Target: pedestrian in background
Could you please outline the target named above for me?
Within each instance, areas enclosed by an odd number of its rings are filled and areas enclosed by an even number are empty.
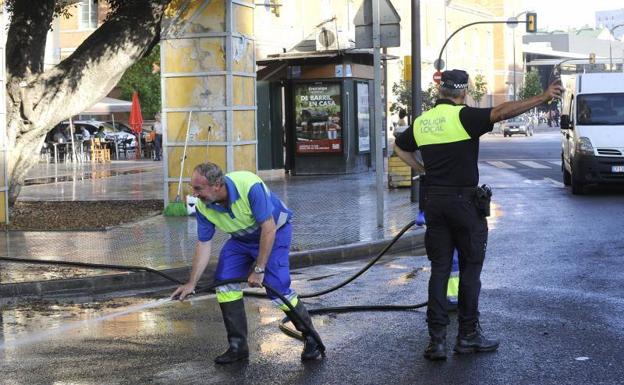
[[[492,130],[494,123],[514,117],[554,98],[560,98],[562,91],[560,81],[553,82],[543,94],[525,100],[507,102],[493,108],[474,108],[465,106],[469,75],[463,70],[443,71],[440,87],[440,96],[434,108],[425,112],[414,121],[412,129],[406,131],[395,140],[395,150],[400,158],[416,170],[421,168],[414,155],[417,149],[422,153],[426,175],[425,194],[425,208],[427,227],[425,237],[425,245],[431,265],[431,276],[429,281],[427,319],[430,341],[424,353],[425,358],[432,360],[446,360],[446,328],[449,323],[447,308],[447,285],[452,265],[453,248],[458,250],[460,276],[458,306],[458,320],[459,328],[454,350],[457,354],[494,351],[499,347],[499,341],[485,337],[479,325],[478,303],[481,285],[480,276],[486,251],[488,228],[486,218],[489,213],[490,188],[478,187],[478,157],[480,136]]]
[[[193,291],[209,261],[211,253],[211,241],[216,227],[232,236],[221,250],[215,276],[215,282],[247,277],[250,287],[261,287],[264,282],[278,291],[289,301],[301,319],[313,329],[311,317],[294,290],[290,288],[289,254],[292,236],[291,218],[292,213],[258,176],[248,171],[236,171],[224,175],[220,168],[212,163],[204,163],[195,167],[191,181],[194,196],[199,198],[196,204],[198,239],[189,282],[179,287],[171,296],[182,300]],[[227,284],[216,288],[216,294],[222,313],[228,337],[229,347],[227,351],[214,359],[217,364],[226,364],[248,358],[249,352],[247,342],[247,325],[241,284]],[[271,292],[267,291],[268,295],[278,307],[284,311],[293,324],[304,335],[304,347],[301,360],[314,360],[322,354],[319,345],[313,336],[315,331],[309,329],[295,318],[288,306]]]
[[[162,154],[162,132],[161,113],[156,113],[154,117],[155,121],[151,130],[155,133],[154,138],[154,146],[155,156],[154,161],[160,161]]]

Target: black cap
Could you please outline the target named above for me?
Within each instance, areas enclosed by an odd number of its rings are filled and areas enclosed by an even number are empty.
[[[448,70],[443,72],[441,76],[441,87],[452,89],[466,89],[468,86],[468,82],[469,76],[467,72],[462,70],[452,69],[454,70]]]

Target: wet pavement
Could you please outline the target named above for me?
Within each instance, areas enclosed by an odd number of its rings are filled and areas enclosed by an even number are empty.
[[[218,306],[213,295],[199,295],[184,303],[159,300],[167,294],[91,303],[42,303],[32,307],[6,307],[0,311],[0,334],[5,342],[0,347],[0,375],[3,385],[40,384],[259,384],[415,384],[619,384],[624,373],[621,363],[624,357],[620,347],[624,339],[621,289],[596,292],[565,285],[570,276],[566,272],[557,279],[545,267],[557,261],[556,257],[543,256],[521,264],[524,268],[509,265],[510,260],[526,258],[526,254],[505,255],[506,247],[498,238],[493,243],[482,278],[481,317],[483,329],[491,336],[503,337],[499,352],[460,356],[449,353],[448,361],[432,363],[421,357],[427,342],[424,311],[352,313],[314,317],[314,322],[327,348],[325,360],[303,364],[298,358],[303,344],[281,333],[277,327],[282,314],[267,301],[249,296],[246,300],[251,355],[249,360],[229,366],[216,366],[211,360],[226,348],[226,338]],[[362,304],[410,304],[424,301],[429,273],[427,259],[422,256],[387,257],[361,278],[337,292],[307,301],[309,308]],[[293,270],[293,287],[300,293],[315,291],[334,285],[356,271],[363,263],[351,262]],[[452,315],[447,345],[452,350],[457,322]]]
[[[409,201],[409,189],[385,190],[384,197],[386,213],[383,230],[376,226],[376,198],[375,176],[373,172],[349,175],[305,177],[292,177],[279,170],[259,173],[271,189],[280,196],[294,213],[293,224],[294,231],[292,251],[305,251],[391,238],[416,216],[417,207]],[[34,231],[23,232],[13,231],[0,236],[0,256],[22,258],[56,260],[109,264],[144,266],[162,270],[190,266],[196,240],[196,220],[192,217],[168,218],[161,215],[145,220],[112,228],[107,231],[40,232]],[[66,200],[163,199],[161,162],[131,161],[118,161],[102,165],[79,165],[75,168],[70,164],[42,164],[32,170],[27,179],[34,183],[24,187],[19,200]],[[25,269],[2,263],[0,267],[0,283],[27,282],[34,277]],[[218,232],[214,239],[215,256],[211,262],[213,267],[216,263],[216,254],[228,237]],[[62,269],[66,278],[92,275],[82,269]],[[57,270],[49,274],[40,274],[39,279],[61,278]]]
[[[225,349],[225,333],[216,301],[211,297],[198,296],[188,303],[158,303],[167,293],[148,297],[140,296],[93,303],[38,303],[0,307],[0,381],[3,385],[40,384],[327,384],[477,384],[606,385],[621,384],[624,377],[624,320],[624,259],[624,242],[619,231],[624,210],[620,189],[593,189],[590,195],[574,196],[554,179],[557,158],[535,158],[533,168],[512,155],[506,155],[505,163],[513,168],[481,163],[481,181],[494,187],[494,214],[488,221],[491,229],[483,272],[480,302],[481,323],[486,335],[501,338],[501,348],[495,353],[461,356],[449,354],[447,362],[429,362],[421,356],[427,342],[424,311],[385,313],[369,312],[313,317],[329,353],[325,360],[306,364],[299,362],[301,343],[283,335],[276,327],[282,314],[264,300],[248,297],[246,303],[249,323],[251,356],[248,362],[225,367],[216,366],[211,359]],[[424,302],[429,275],[428,262],[424,256],[387,257],[358,280],[335,293],[306,301],[310,307],[367,304],[400,304]],[[329,287],[353,274],[364,261],[330,265],[319,265],[293,271],[293,287],[302,294]],[[446,346],[452,350],[457,324],[452,316]],[[528,145],[540,137],[526,138]]]

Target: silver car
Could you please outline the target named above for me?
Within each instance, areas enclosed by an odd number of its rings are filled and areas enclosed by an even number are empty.
[[[534,127],[529,119],[523,116],[519,116],[507,120],[502,123],[502,129],[504,137],[511,136],[515,134],[522,134],[525,136],[532,136],[534,132]]]

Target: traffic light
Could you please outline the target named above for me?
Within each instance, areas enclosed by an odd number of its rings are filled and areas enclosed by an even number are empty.
[[[592,65],[596,63],[596,54],[594,53],[590,53],[589,56],[589,63],[592,64]]]
[[[537,30],[537,14],[534,12],[528,12],[526,15],[526,32],[529,33],[535,33]]]
[[[275,14],[276,17],[280,17],[280,7],[283,5],[279,3],[279,0],[271,0],[270,2],[271,12]]]

